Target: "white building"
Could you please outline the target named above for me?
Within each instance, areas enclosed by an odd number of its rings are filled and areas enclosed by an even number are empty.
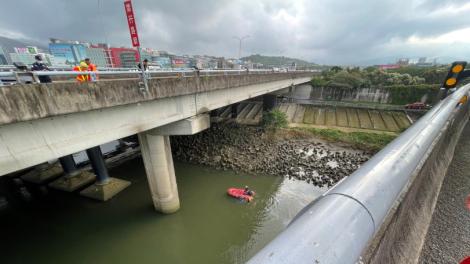
[[[35,61],[35,54],[23,53],[9,53],[12,63],[19,62],[20,62],[26,65],[32,65]]]

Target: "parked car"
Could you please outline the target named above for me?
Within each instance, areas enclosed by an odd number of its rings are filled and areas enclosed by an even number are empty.
[[[427,107],[427,105],[423,103],[419,102],[414,102],[416,103],[413,103],[405,105],[405,109],[426,109]]]

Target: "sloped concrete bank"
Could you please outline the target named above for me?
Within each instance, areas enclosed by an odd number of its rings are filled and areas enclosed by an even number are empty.
[[[234,124],[214,124],[211,129],[193,136],[176,136],[171,138],[173,155],[176,159],[187,162],[205,165],[224,170],[231,169],[239,172],[268,174],[297,179],[319,186],[331,186],[344,177],[350,174],[370,158],[370,153],[358,150],[353,150],[348,146],[326,142],[307,134],[296,131],[284,130],[274,133],[265,131],[261,128],[257,127],[242,126]]]

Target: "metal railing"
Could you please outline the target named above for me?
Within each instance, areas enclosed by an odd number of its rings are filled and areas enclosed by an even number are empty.
[[[460,106],[459,101],[463,96],[469,94],[470,84],[461,88],[436,105],[425,115],[351,175],[340,182],[302,210],[288,226],[285,230],[252,258],[248,263],[252,264],[267,263],[273,264],[288,263],[322,263],[335,264],[356,263],[385,220],[387,214],[412,178],[413,174],[427,156],[427,152],[447,122],[455,113],[455,109]]]
[[[228,75],[258,74],[277,73],[288,73],[311,72],[316,72],[311,70],[301,70],[281,71],[277,71],[270,69],[205,69],[199,70],[192,68],[186,68],[182,69],[166,69],[152,70],[144,71],[147,79],[166,77],[187,77],[196,75],[203,76]],[[70,68],[64,69],[48,71],[13,71],[13,69],[9,71],[0,71],[0,84],[2,79],[11,78],[8,84],[13,84],[18,77],[17,73],[29,73],[32,75],[40,76],[63,77],[67,77],[74,78],[79,75],[89,75],[108,76],[128,78],[130,76],[141,79],[142,73],[138,68],[131,69],[127,68],[102,68],[96,72],[82,71],[71,71]]]

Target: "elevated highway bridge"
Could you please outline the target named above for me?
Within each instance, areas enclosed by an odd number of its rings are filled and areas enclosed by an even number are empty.
[[[259,72],[173,72],[151,77],[147,89],[143,89],[135,73],[116,81],[114,72],[97,82],[80,84],[57,77],[60,81],[48,84],[19,84],[0,88],[0,176],[39,164],[51,159],[59,158],[66,174],[64,185],[73,185],[78,177],[66,161],[70,154],[86,149],[99,181],[92,187],[108,194],[123,187],[121,182],[110,180],[103,165],[101,153],[95,149],[101,144],[131,135],[138,134],[154,206],[159,212],[172,213],[180,207],[168,135],[194,134],[211,126],[207,112],[254,97],[263,96],[267,108],[273,107],[273,92],[310,81],[313,72]],[[355,172],[341,181],[301,211],[283,232],[250,260],[250,264],[269,263],[424,263],[440,260],[432,251],[434,241],[440,240],[435,230],[442,230],[459,221],[442,212],[442,203],[446,204],[446,197],[462,197],[466,195],[453,196],[446,183],[457,185],[448,178],[466,179],[469,175],[464,170],[452,169],[461,154],[467,158],[466,142],[462,136],[470,115],[470,84],[460,88],[440,102],[402,134]],[[444,260],[453,261],[470,248],[464,244]],[[468,218],[462,200],[462,208],[454,211]],[[463,233],[468,234],[468,225],[463,224]],[[433,216],[437,203],[438,213]],[[444,181],[443,194],[439,195]],[[461,191],[469,190],[465,185]]]
[[[39,72],[35,74],[46,74],[63,81],[48,83],[18,84],[0,87],[0,176],[59,158],[67,176],[51,186],[72,192],[95,178],[89,174],[78,177],[70,154],[86,150],[98,179],[98,185],[94,189],[99,189],[98,199],[105,200],[109,198],[107,192],[113,195],[129,184],[114,180],[110,180],[98,146],[107,142],[138,134],[152,195],[156,209],[166,213],[175,212],[179,207],[179,202],[173,166],[169,136],[176,135],[194,134],[209,127],[210,121],[208,113],[212,110],[237,103],[250,98],[264,96],[266,106],[274,107],[276,96],[268,94],[310,81],[313,73],[309,71],[278,72],[257,70],[253,71],[191,71],[174,72],[146,72],[148,87],[143,87],[138,72],[99,72],[100,81],[81,83],[65,81],[74,75],[87,73],[79,72]],[[11,77],[11,72],[0,72],[0,76]]]

